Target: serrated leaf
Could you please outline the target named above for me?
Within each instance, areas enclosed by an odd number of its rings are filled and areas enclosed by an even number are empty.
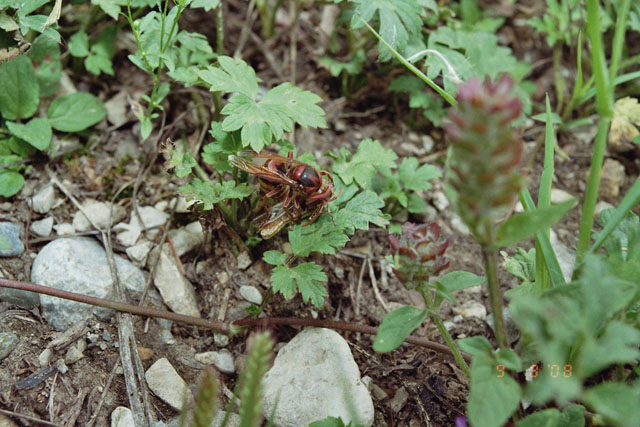
[[[442,177],[442,173],[439,168],[433,165],[427,164],[418,167],[418,159],[414,157],[409,157],[403,159],[398,169],[398,173],[401,181],[405,189],[416,191],[422,191],[430,189],[432,186],[429,181]]]
[[[365,230],[369,230],[369,223],[372,223],[380,227],[384,227],[389,224],[389,218],[382,213],[381,209],[385,203],[374,193],[370,191],[365,191],[352,198],[344,207],[334,214],[334,218],[338,226],[343,229],[349,234],[353,234],[356,229]]]
[[[612,425],[621,426],[630,426],[635,425],[640,418],[640,405],[637,404],[640,400],[640,389],[637,387],[632,387],[619,383],[606,382],[590,388],[584,393],[584,402],[598,413],[604,416],[607,421]]]
[[[54,129],[65,132],[78,132],[96,124],[105,118],[107,113],[103,103],[95,96],[89,93],[79,92],[56,98],[51,104],[48,111],[48,118],[49,122]]]
[[[324,298],[329,295],[321,283],[327,281],[327,277],[320,266],[312,262],[307,262],[298,265],[292,269],[285,266],[279,266],[274,269],[271,276],[271,280],[274,291],[280,292],[288,299],[292,297],[297,287],[301,294],[304,302],[311,300],[312,304],[319,309],[323,306]]]
[[[366,21],[371,21],[377,13],[380,23],[379,33],[395,50],[403,50],[407,45],[410,34],[419,34],[422,27],[422,21],[421,17],[422,9],[419,3],[415,0],[354,0],[353,2],[357,4],[351,23],[352,28],[358,28],[362,26],[360,16]],[[391,52],[380,42],[379,47],[380,59],[384,61],[391,58]]]
[[[41,151],[48,148],[52,137],[52,130],[46,118],[34,118],[25,124],[11,122],[7,120],[6,124],[10,132],[17,137],[22,139],[34,147]]]
[[[226,181],[221,184],[217,182],[215,185],[210,182],[202,180],[198,178],[194,178],[189,184],[180,187],[177,191],[186,196],[188,200],[197,200],[203,204],[203,210],[211,210],[214,205],[226,199],[243,198],[253,193],[253,189],[245,184],[236,185],[234,181]]]
[[[637,344],[640,343],[640,331],[633,327],[620,322],[611,322],[605,328],[603,334],[595,339],[587,338],[585,342],[577,356],[576,366],[580,369],[581,374],[586,377],[590,376],[596,373],[610,365],[617,363],[631,363],[640,356],[640,351]]]
[[[182,154],[179,150],[175,149],[174,148],[172,156],[172,163],[175,168],[175,173],[177,177],[182,177],[186,176],[190,174],[192,169],[197,163],[193,157],[187,152]]]
[[[287,259],[288,255],[275,250],[271,250],[263,253],[263,260],[269,264],[274,265],[283,265]]]
[[[241,59],[237,58],[236,59],[226,56],[221,56],[217,58],[221,67],[210,66],[205,70],[199,71],[199,76],[208,84],[211,91],[236,92],[246,95],[253,102],[258,94],[258,83],[260,80],[256,75],[254,69]]]
[[[366,139],[360,143],[356,153],[352,156],[351,160],[338,162],[333,167],[335,173],[340,176],[343,182],[347,185],[351,184],[354,180],[364,189],[370,189],[372,186],[372,182],[378,168],[394,169],[396,166],[397,155],[390,149],[384,149],[377,140]]]
[[[31,117],[37,109],[39,102],[39,87],[34,67],[29,59],[25,54],[6,62],[0,63],[0,113],[4,119],[9,120],[23,119]]]
[[[428,317],[428,311],[412,306],[405,306],[388,313],[384,318],[382,324],[379,326],[373,347],[376,352],[383,353],[389,352],[401,345],[405,338],[406,338]]]
[[[324,111],[316,104],[322,101],[320,97],[310,91],[306,91],[294,86],[289,83],[283,83],[267,92],[260,103],[265,105],[269,105],[279,109],[283,109],[290,118],[304,128],[308,127],[321,128],[326,128],[326,122],[324,118]]]
[[[312,252],[317,252],[327,254],[334,254],[336,248],[342,248],[347,243],[349,239],[339,227],[333,224],[332,220],[325,215],[309,226],[297,225],[292,227],[288,234],[292,252],[295,256],[306,257]]]

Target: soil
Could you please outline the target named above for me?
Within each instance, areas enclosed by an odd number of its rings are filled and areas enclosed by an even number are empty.
[[[39,315],[38,308],[24,309],[4,302],[0,303],[0,330],[17,333],[21,344],[0,363],[0,408],[65,425],[76,416],[76,425],[86,425],[93,415],[97,426],[108,426],[110,414],[118,406],[129,406],[123,376],[117,373],[108,385],[111,372],[119,358],[117,320],[90,319],[88,329],[99,338],[89,344],[82,357],[64,375],[53,371],[32,388],[19,388],[20,381],[42,370],[37,357],[57,334]],[[171,199],[183,181],[163,170],[163,155],[155,156],[159,144],[166,138],[177,140],[184,136],[192,147],[197,146],[201,128],[190,93],[193,89],[178,91],[165,106],[165,127],[160,139],[153,136],[141,146],[140,155],[124,160],[116,150],[123,140],[139,141],[139,126],[134,121],[116,130],[104,124],[77,149],[53,159],[39,158],[27,174],[27,185],[19,196],[0,201],[0,219],[20,223],[25,231],[28,223],[46,217],[29,211],[28,198],[48,179],[45,165],[61,178],[79,200],[94,198],[107,202],[124,184],[132,182],[149,163],[151,168],[135,195],[127,189],[117,201],[130,211],[134,195],[140,207]],[[343,147],[354,150],[363,138],[374,138],[404,157],[420,151],[424,134],[436,142],[430,151],[419,156],[421,160],[443,165],[446,146],[441,129],[428,127],[411,128],[406,124],[409,113],[407,98],[388,91],[389,82],[402,71],[377,64],[374,49],[363,72],[363,85],[347,99],[339,97],[340,82],[317,64],[319,43],[314,27],[319,19],[319,8],[306,10],[298,23],[297,85],[321,95],[329,126],[326,130],[296,130],[295,139],[299,152],[312,152],[322,165],[325,154]],[[451,426],[464,413],[469,384],[450,356],[406,344],[388,354],[376,354],[372,348],[373,336],[343,332],[363,376],[369,376],[374,384],[375,426]],[[373,291],[368,267],[361,273],[365,257],[370,257],[383,300],[389,303],[423,305],[419,296],[408,291],[379,263],[389,253],[386,230],[374,229],[356,234],[344,250],[334,256],[313,256],[327,274],[329,298],[318,313],[298,296],[288,301],[276,295],[266,309],[266,315],[327,318],[378,326],[385,312]],[[237,313],[242,305],[237,283],[243,280],[265,292],[268,287],[270,267],[260,260],[262,250],[283,248],[285,240],[279,236],[254,248],[251,254],[254,262],[246,271],[239,270],[228,238],[218,231],[209,228],[207,243],[197,251],[181,258],[189,280],[194,284],[203,317],[216,319],[221,306],[227,303],[227,314]],[[177,324],[173,325],[174,345],[161,344],[157,322],[134,318],[135,334],[145,369],[160,357],[167,357],[187,383],[195,387],[203,369],[192,362],[194,353],[215,349],[213,331]],[[122,89],[131,93],[150,93],[150,79],[128,61],[124,49],[114,58],[115,77],[97,76],[67,68],[73,82],[108,100]],[[557,156],[554,186],[576,196],[583,194],[590,161],[590,142],[576,132],[565,132],[559,136],[559,144],[571,157],[566,161]],[[289,65],[274,69],[265,58],[270,54],[280,64],[289,64],[289,41],[285,16],[278,16],[280,33],[263,46],[248,39],[241,56],[255,67],[266,88],[282,82],[279,73],[289,76]],[[500,33],[501,40],[513,49],[515,57],[533,64],[548,64],[551,53],[542,37],[527,27],[514,24],[524,13],[522,8],[512,7],[494,12],[507,19]],[[462,270],[483,274],[479,245],[450,225],[453,215],[450,208],[437,212],[437,220],[450,240],[448,252],[452,270]],[[4,278],[29,281],[33,258],[48,240],[30,236],[27,251],[19,257],[0,259]],[[542,160],[540,150],[534,152],[535,139],[544,132],[544,125],[529,121],[524,136],[532,162],[524,172],[530,192],[536,195]],[[246,2],[230,1],[226,9],[225,52],[233,53],[244,21]],[[181,21],[181,28],[203,33],[215,47],[214,13],[186,12]],[[493,341],[493,331],[484,319],[466,318],[456,322],[451,332],[454,338],[482,335]],[[624,163],[626,178],[617,197],[602,196],[615,205],[638,175],[640,162],[634,153],[607,153]],[[537,87],[533,105],[543,105],[544,93],[554,94],[551,66],[536,66],[529,78]],[[575,248],[580,212],[579,207],[555,227],[562,243]],[[58,223],[71,222],[75,207],[66,198],[50,212]],[[458,293],[457,305],[474,300],[489,306],[485,288]],[[246,335],[233,337],[228,347],[240,365],[246,352]],[[280,326],[271,329],[276,342],[288,342],[300,328]],[[177,413],[154,396],[152,402],[160,420],[170,420]],[[434,326],[426,323],[415,334],[443,343]],[[175,214],[172,227],[182,226],[196,219],[192,214]],[[516,278],[500,271],[503,291],[517,285]],[[219,374],[224,386],[233,389],[238,376]],[[441,314],[446,321],[455,317],[451,304],[445,303]],[[565,66],[571,72],[575,63],[573,52],[567,52]],[[425,192],[425,199],[433,205],[432,196],[443,184],[438,182],[433,191]],[[37,425],[30,420],[14,417],[18,425]],[[354,297],[358,285],[363,293],[357,304]],[[221,272],[231,279],[224,286],[220,282]],[[231,289],[230,298],[225,303],[225,288]],[[259,34],[259,22],[254,22],[253,30]],[[530,1],[536,8],[545,2]],[[211,99],[203,90],[200,98]],[[414,222],[425,218],[411,217]]]

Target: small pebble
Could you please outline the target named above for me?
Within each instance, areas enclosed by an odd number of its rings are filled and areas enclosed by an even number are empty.
[[[0,333],[0,360],[2,360],[8,356],[16,347],[19,341],[18,337],[14,334],[9,332]]]
[[[247,252],[243,252],[238,255],[237,260],[237,265],[238,269],[243,270],[247,269],[252,263],[252,261]]]
[[[47,237],[51,234],[53,226],[54,220],[52,216],[46,218],[38,221],[35,221],[31,224],[30,229],[33,233],[41,237]]]
[[[21,255],[25,250],[23,242],[20,239],[20,228],[16,225],[10,222],[0,222],[0,236],[3,236],[8,241],[9,249],[0,249],[0,256],[10,257],[17,256]]]
[[[398,413],[405,405],[407,402],[409,395],[405,387],[400,387],[396,392],[390,403],[391,408],[394,413]]]
[[[249,285],[245,285],[240,287],[240,295],[246,300],[254,304],[258,304],[258,305],[262,303],[262,296],[259,291],[259,290],[252,286]]]
[[[32,198],[33,208],[34,211],[42,214],[47,213],[51,209],[55,202],[55,191],[52,184],[48,184],[37,192]]]
[[[195,360],[201,363],[209,365],[213,365],[223,373],[231,374],[235,372],[235,367],[233,357],[231,353],[228,350],[224,349],[219,351],[213,351],[201,353],[195,355]]]

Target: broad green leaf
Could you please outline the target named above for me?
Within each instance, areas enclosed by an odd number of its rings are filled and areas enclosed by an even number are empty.
[[[34,67],[29,59],[26,55],[21,55],[16,58],[6,62],[0,63],[0,113],[4,119],[9,120],[23,119],[31,117],[37,109],[39,102],[39,86]]]
[[[453,271],[438,279],[438,282],[444,286],[449,292],[453,292],[480,285],[486,281],[485,276],[478,276],[470,272],[462,271]]]
[[[622,427],[636,425],[638,420],[640,420],[640,389],[637,387],[632,387],[619,383],[606,382],[590,388],[584,394],[584,401],[587,405],[598,413],[604,416],[607,421],[612,425]]]
[[[96,97],[90,93],[78,92],[72,94],[63,96],[55,99],[51,104],[48,111],[48,116],[49,122],[54,129],[65,132],[78,132],[96,124],[105,118],[106,114],[106,109],[101,101]]]
[[[354,180],[364,189],[370,189],[372,186],[372,182],[378,168],[394,169],[396,166],[397,155],[390,149],[384,149],[378,140],[366,139],[360,143],[357,151],[350,160],[336,163],[333,168],[335,173],[340,176],[343,182],[347,185],[351,184]]]
[[[378,329],[376,339],[373,345],[375,351],[381,353],[389,352],[397,348],[428,316],[428,311],[412,306],[405,306],[388,313],[384,318],[382,323]]]
[[[409,213],[418,214],[423,214],[427,208],[427,204],[425,200],[416,193],[410,193],[408,196],[407,205],[407,209]]]
[[[77,57],[84,57],[88,56],[89,52],[89,44],[88,35],[83,31],[79,31],[74,33],[69,40],[69,52],[72,56]]]
[[[202,8],[207,12],[216,8],[217,8],[220,3],[220,0],[194,0],[188,5],[192,8]]]
[[[606,326],[603,335],[595,339],[587,338],[579,353],[577,355],[576,366],[585,377],[592,375],[609,366],[618,363],[622,364],[627,363],[631,363],[635,360],[640,357],[640,351],[637,344],[640,343],[640,331],[632,326],[619,322],[611,322]]]
[[[356,229],[365,230],[369,230],[369,222],[382,227],[386,226],[389,222],[388,218],[382,213],[381,209],[385,204],[375,193],[368,191],[360,193],[349,201],[344,207],[334,214],[334,218],[338,226],[343,229],[349,234],[353,234]]]
[[[48,148],[52,137],[52,129],[46,118],[34,118],[25,124],[18,123],[7,121],[6,124],[10,132],[17,137],[22,139],[34,147],[41,151]]]
[[[398,175],[405,189],[416,191],[420,191],[429,190],[432,186],[429,181],[442,177],[442,173],[438,167],[429,164],[425,164],[419,167],[418,164],[418,159],[414,157],[409,157],[403,159],[398,169]]]
[[[506,348],[508,349],[498,349],[495,353],[495,361],[499,364],[504,365],[506,369],[518,372],[522,370],[522,363],[520,358],[513,350]]]
[[[91,0],[91,3],[98,6],[108,15],[115,20],[117,20],[120,13],[120,7],[127,4],[126,0]]]
[[[461,351],[465,352],[473,356],[478,356],[478,357],[491,355],[493,353],[493,349],[491,345],[485,337],[479,336],[456,340]]]
[[[496,365],[493,359],[481,356],[475,356],[471,364],[470,394],[467,409],[469,419],[473,421],[474,427],[501,427],[507,421],[518,407],[522,394],[519,384],[510,376],[506,374],[501,376],[496,370]]]
[[[315,421],[309,424],[309,427],[354,427],[350,421],[346,426],[340,417],[332,417],[330,416],[322,420]]]
[[[320,266],[312,262],[307,262],[298,265],[294,268],[290,268],[281,265],[274,268],[271,277],[272,286],[275,291],[282,293],[286,299],[291,298],[297,288],[301,294],[305,303],[311,300],[312,304],[318,308],[322,307],[325,298],[328,294],[322,283],[327,281],[327,277]]]
[[[246,95],[253,102],[258,94],[258,83],[260,80],[256,75],[254,69],[241,59],[237,58],[236,59],[226,56],[221,56],[217,58],[221,67],[210,66],[206,69],[199,72],[199,76],[208,84],[211,91],[236,92]]]
[[[352,0],[357,5],[351,23],[352,29],[360,28],[362,25],[360,17],[366,21],[371,21],[377,14],[380,22],[379,29],[380,36],[384,39],[396,50],[403,50],[407,45],[410,34],[418,35],[422,27],[422,20],[421,18],[422,8],[417,0]],[[391,52],[381,43],[379,47],[380,59],[384,61],[391,59]]]
[[[60,59],[60,50],[58,42],[42,34],[36,38],[30,50],[27,55],[31,60],[35,70],[39,86],[39,97],[46,97],[54,95],[58,89],[62,73],[61,69],[62,67]]]
[[[499,226],[496,234],[497,238],[493,246],[497,248],[511,245],[521,241],[533,235],[538,231],[549,227],[564,217],[576,204],[576,200],[572,199],[555,205],[518,214],[512,216]]]
[[[267,92],[260,103],[266,105],[272,106],[279,109],[284,109],[290,118],[304,128],[308,127],[321,128],[326,128],[326,122],[324,118],[324,111],[317,105],[322,99],[312,92],[303,90],[288,83],[283,83]]]
[[[263,260],[269,264],[274,265],[283,265],[287,259],[288,255],[275,250],[265,251],[263,255]]]
[[[529,415],[525,418],[516,422],[516,427],[558,427],[562,425],[560,420],[561,414],[559,410],[554,408],[550,408],[539,411]]]
[[[0,196],[6,197],[10,197],[18,193],[24,184],[24,177],[20,173],[8,170],[0,170]]]

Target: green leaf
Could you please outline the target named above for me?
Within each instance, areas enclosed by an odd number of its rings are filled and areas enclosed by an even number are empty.
[[[640,356],[640,351],[637,344],[640,343],[640,331],[633,327],[620,322],[611,322],[606,327],[603,334],[595,340],[588,336],[577,356],[576,367],[580,369],[581,374],[587,377],[594,374],[607,367],[616,363],[631,363]]]
[[[285,266],[277,266],[273,271],[271,277],[272,286],[275,291],[282,293],[284,297],[288,299],[292,297],[297,287],[301,294],[304,302],[311,300],[312,304],[317,308],[321,308],[325,297],[329,295],[321,283],[327,281],[327,277],[320,266],[312,262],[307,262],[298,265],[292,269]]]
[[[517,422],[516,423],[516,427],[558,427],[561,425],[560,421],[561,415],[560,410],[553,408],[536,412]]]
[[[422,20],[421,18],[422,8],[416,0],[353,0],[356,6],[351,23],[353,29],[359,28],[363,25],[360,20],[360,16],[366,21],[371,21],[375,15],[379,15],[379,33],[394,49],[402,51],[406,46],[409,40],[409,36],[419,34],[422,28]],[[381,43],[379,46],[380,60],[385,61],[391,59],[391,52]]]
[[[503,251],[500,252],[504,259],[505,263],[505,270],[523,281],[534,282],[535,280],[536,253],[535,248],[531,248],[528,252],[523,249],[518,247],[513,257],[508,256],[507,252]]]
[[[25,181],[23,176],[17,172],[6,170],[0,170],[0,196],[6,197],[10,197],[18,193],[18,192],[23,186]]]
[[[549,207],[537,209],[518,214],[512,216],[500,225],[496,233],[497,238],[493,246],[497,248],[511,245],[523,240],[533,235],[538,231],[549,227],[564,217],[576,204],[576,199],[572,199]]]
[[[312,252],[317,252],[327,254],[334,254],[336,248],[342,248],[349,240],[342,230],[333,224],[332,220],[325,215],[310,225],[309,226],[297,225],[293,226],[288,233],[291,249],[293,254],[299,257],[306,257]]]
[[[263,255],[263,260],[269,264],[279,266],[277,265],[282,265],[287,261],[288,255],[275,250],[265,251]]]
[[[260,103],[275,108],[283,109],[290,118],[304,128],[308,127],[321,128],[326,128],[327,124],[324,118],[324,111],[317,105],[322,99],[312,92],[303,90],[288,83],[283,83],[267,92]]]
[[[62,67],[60,59],[60,50],[58,42],[50,38],[44,34],[36,38],[30,50],[27,55],[31,60],[35,70],[39,86],[39,97],[47,97],[55,94],[58,88],[61,79],[62,71]]]
[[[42,151],[48,148],[52,137],[52,129],[46,118],[33,118],[28,123],[24,124],[7,121],[6,124],[10,132],[17,137],[22,139],[37,149]]]
[[[403,159],[398,169],[399,178],[406,190],[420,191],[429,190],[432,186],[429,181],[443,177],[439,168],[433,165],[427,164],[418,167],[418,159],[414,157],[409,157]]]
[[[192,8],[202,8],[207,12],[216,8],[217,8],[220,3],[220,0],[194,0],[188,5]]]
[[[522,363],[520,358],[513,350],[506,348],[508,349],[498,349],[495,353],[495,361],[499,364],[504,365],[506,369],[518,372],[522,370]]]
[[[382,323],[378,329],[376,339],[374,342],[373,347],[376,352],[383,353],[389,352],[397,348],[428,316],[428,311],[412,306],[405,306],[388,313],[384,318]]]
[[[209,84],[210,91],[235,92],[246,95],[250,100],[254,101],[258,93],[258,83],[260,80],[256,75],[254,69],[241,59],[237,58],[236,59],[226,56],[221,56],[217,58],[221,67],[210,66],[206,69],[199,72],[199,77]]]
[[[397,155],[390,149],[384,149],[377,140],[366,139],[360,143],[356,153],[352,156],[351,160],[346,160],[338,162],[333,167],[334,171],[342,180],[347,186],[355,180],[363,189],[371,189],[373,179],[376,173],[376,168],[389,169],[394,169],[396,166]]]
[[[480,285],[486,281],[486,277],[482,276],[478,276],[472,273],[464,271],[453,271],[445,275],[438,279],[438,282],[443,285],[446,290],[450,292],[453,292]]]
[[[89,52],[89,44],[88,35],[84,31],[80,31],[75,33],[70,37],[69,42],[69,52],[72,56],[81,58],[88,56]]]
[[[471,370],[470,393],[467,411],[469,417],[475,427],[500,427],[507,421],[518,407],[522,394],[519,384],[510,376],[506,374],[499,376],[494,360],[485,356],[475,356],[471,364]]]
[[[309,424],[309,427],[357,427],[352,425],[352,422],[349,422],[346,426],[341,418],[342,417],[332,417],[330,416],[325,419],[313,422]]]
[[[217,182],[215,185],[208,181],[204,181],[198,178],[194,178],[189,184],[179,187],[178,191],[190,200],[197,200],[203,204],[203,210],[211,210],[214,205],[226,199],[231,199],[235,198],[240,199],[252,194],[255,190],[245,184],[236,185],[234,181],[225,181],[221,184]]]
[[[172,164],[175,168],[175,173],[177,177],[183,177],[189,175],[191,172],[193,167],[194,167],[198,164],[193,157],[187,152],[182,152],[174,147],[172,155]]]
[[[385,203],[374,193],[370,191],[365,191],[352,198],[344,207],[334,214],[334,218],[338,226],[349,234],[353,234],[356,229],[365,230],[369,230],[369,222],[381,227],[385,227],[389,222],[388,218],[382,213],[381,209]]]
[[[427,208],[427,204],[425,200],[416,193],[410,193],[408,196],[407,205],[407,209],[409,213],[417,214],[421,214],[425,212]]]
[[[29,59],[26,55],[22,55],[14,59],[6,62],[0,63],[0,114],[7,120],[25,119],[31,117],[37,109],[39,101],[39,88],[34,67]]]
[[[91,3],[98,6],[108,15],[115,20],[117,20],[120,13],[120,9],[122,5],[127,5],[126,0],[91,0]]]
[[[106,114],[106,109],[101,101],[96,97],[90,93],[78,92],[57,98],[51,103],[48,112],[48,116],[49,122],[54,129],[65,132],[78,132],[96,124],[105,118]]]
[[[477,357],[492,355],[493,353],[493,349],[491,345],[485,337],[479,336],[456,340],[461,351],[465,352],[473,356],[479,356]]]
[[[640,417],[640,390],[638,387],[630,387],[624,384],[607,382],[590,388],[584,394],[584,402],[598,413],[604,416],[607,421],[612,425],[619,426],[629,426],[636,425]]]

